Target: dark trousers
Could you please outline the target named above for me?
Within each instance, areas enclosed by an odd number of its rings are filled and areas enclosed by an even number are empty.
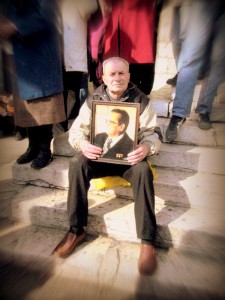
[[[44,146],[45,148],[49,148],[50,150],[51,141],[53,137],[53,124],[47,124],[49,125],[44,125],[32,127],[28,127],[27,131],[28,135],[29,145],[32,147],[39,147],[39,148]]]
[[[146,240],[153,244],[154,242],[156,230],[156,221],[154,209],[155,203],[153,180],[153,175],[147,162],[143,161],[133,166],[97,162],[89,160],[82,155],[78,155],[71,160],[69,170],[69,188],[67,205],[69,222],[70,226],[76,226],[78,227],[87,226],[88,216],[88,198],[87,196],[90,185],[90,180],[96,178],[115,175],[120,176],[130,182],[134,193],[135,206],[134,210],[136,223],[137,237],[141,239]]]
[[[149,95],[152,89],[154,81],[154,64],[149,63],[141,64],[131,63],[130,66],[130,79],[141,91],[147,95]]]
[[[68,120],[76,118],[79,112],[80,106],[80,90],[82,82],[83,74],[83,72],[78,71],[74,71],[68,72],[64,71],[63,73],[64,93],[63,91],[64,97],[64,101],[65,111]],[[69,90],[73,91],[75,95],[75,102],[69,115],[68,116],[67,108],[67,104],[68,92]]]

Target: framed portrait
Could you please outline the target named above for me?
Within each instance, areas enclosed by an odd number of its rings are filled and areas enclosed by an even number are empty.
[[[135,149],[137,145],[137,137],[138,133],[139,121],[140,103],[107,102],[109,101],[92,101],[92,113],[91,136],[91,143],[97,146],[102,148],[102,156],[95,161],[104,162],[122,164],[130,164],[127,160],[127,155]]]

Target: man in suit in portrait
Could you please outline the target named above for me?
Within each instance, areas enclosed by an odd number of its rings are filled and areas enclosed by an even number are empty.
[[[96,135],[94,139],[94,144],[102,148],[103,149],[101,157],[106,158],[116,159],[123,160],[127,157],[128,153],[134,150],[134,142],[129,136],[126,132],[129,122],[129,115],[126,110],[120,109],[115,107],[111,112],[109,117],[107,120],[107,124],[108,128],[107,132],[103,132]]]

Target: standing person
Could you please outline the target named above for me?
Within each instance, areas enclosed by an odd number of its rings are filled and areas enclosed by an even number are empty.
[[[90,34],[90,44],[92,59],[96,60],[96,50],[99,42],[99,49],[103,48],[100,56],[103,60],[113,56],[119,56],[125,59],[129,62],[130,66],[131,82],[137,85],[137,87],[147,95],[151,92],[154,80],[155,43],[156,17],[156,8],[154,0],[105,0],[105,5],[109,6],[108,15],[103,15],[102,20],[99,20],[99,25],[94,24],[93,29]]]
[[[224,15],[224,3],[220,0],[208,1],[193,1],[190,8],[188,27],[185,40],[183,41],[181,50],[178,61],[180,65],[176,86],[176,95],[173,103],[172,116],[166,132],[166,139],[170,142],[174,141],[177,137],[180,126],[183,124],[190,115],[191,108],[193,97],[195,87],[201,67],[205,61],[206,52],[211,48],[209,59],[210,59],[209,64],[211,69],[209,72],[213,71],[210,77],[210,83],[212,86],[205,87],[199,100],[202,103],[206,101],[209,103],[208,107],[199,104],[196,110],[199,114],[199,127],[203,129],[209,129],[211,126],[209,116],[214,98],[219,84],[224,78],[224,70],[223,66],[224,58],[224,54],[221,46],[224,41],[224,27],[220,26],[219,28],[215,26],[217,21]],[[206,96],[206,89],[211,89],[210,96]],[[216,28],[217,32],[213,30]]]
[[[80,1],[68,0],[61,0],[60,3],[62,19],[63,31],[64,64],[63,71],[64,93],[64,97],[65,111],[67,115],[67,120],[62,123],[63,128],[66,132],[68,129],[68,121],[76,118],[79,112],[80,106],[80,91],[82,83],[82,79],[84,74],[88,73],[87,52],[87,26],[90,16],[94,13],[98,6],[97,0],[84,0]],[[73,91],[73,98],[74,102],[71,111],[68,115],[68,95],[69,91]]]
[[[210,63],[209,70],[204,79],[202,85],[201,89],[200,94],[195,112],[199,114],[198,122],[198,126],[200,129],[207,130],[211,128],[210,114],[212,110],[213,103],[217,93],[218,88],[220,84],[225,78],[225,52],[223,48],[225,39],[225,3],[223,3],[223,8],[220,9],[220,14],[215,23],[211,50],[210,57]]]
[[[52,156],[50,146],[53,135],[52,128],[54,123],[62,122],[65,118],[63,98],[62,66],[59,28],[57,23],[58,13],[56,1],[34,0],[28,0],[14,1],[7,1],[8,4],[5,16],[1,18],[0,31],[0,39],[11,39],[13,47],[15,70],[15,82],[13,99],[15,112],[15,125],[28,129],[28,135],[29,143],[27,151],[16,160],[20,164],[28,163],[32,161],[31,168],[38,169],[45,167],[52,160]]]
[[[138,265],[139,272],[146,275],[152,274],[156,268],[156,260],[154,248],[154,243],[156,232],[156,221],[154,209],[155,203],[155,199],[153,181],[153,175],[146,160],[148,156],[156,154],[160,146],[160,142],[157,135],[154,131],[156,124],[156,114],[153,109],[149,98],[134,85],[130,82],[129,65],[127,61],[119,57],[113,57],[103,62],[103,79],[104,83],[87,99],[81,108],[79,115],[70,129],[70,135],[69,140],[74,148],[80,153],[70,165],[69,172],[69,187],[67,207],[70,228],[63,239],[53,251],[54,256],[66,257],[71,254],[78,245],[85,241],[87,235],[84,229],[87,225],[88,213],[88,200],[87,195],[91,179],[106,176],[111,176],[116,175],[121,176],[131,183],[134,191],[135,205],[135,213],[137,236],[142,240]],[[90,143],[91,121],[91,108],[93,100],[116,102],[127,102],[140,103],[140,110],[138,136],[138,145],[136,149],[128,154],[127,159],[131,165],[124,165],[109,163],[98,162],[95,160],[102,155],[103,149]]]

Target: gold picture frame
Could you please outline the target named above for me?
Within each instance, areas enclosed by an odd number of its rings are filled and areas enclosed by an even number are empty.
[[[95,161],[102,162],[124,164],[130,165],[126,158],[127,158],[127,154],[135,149],[137,145],[139,123],[140,103],[113,102],[105,101],[101,101],[93,100],[92,105],[91,143],[100,147],[103,149],[102,156]],[[111,147],[107,148],[108,141],[111,142]]]

